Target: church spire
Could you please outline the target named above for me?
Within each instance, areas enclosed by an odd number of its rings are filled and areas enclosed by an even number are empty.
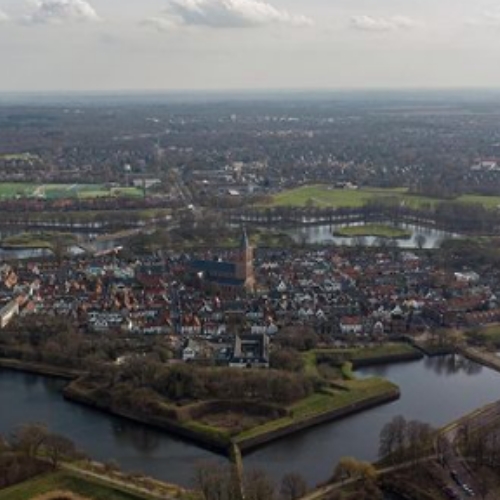
[[[250,245],[249,244],[246,228],[243,225],[242,230],[242,231],[240,243],[240,247],[243,251],[244,250],[248,249]]]

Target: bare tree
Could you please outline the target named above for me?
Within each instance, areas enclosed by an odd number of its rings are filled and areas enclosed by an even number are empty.
[[[34,423],[36,424],[27,424],[21,426],[14,431],[12,438],[12,445],[21,451],[27,456],[31,457],[35,457],[49,434],[47,427],[41,424]]]
[[[73,458],[76,456],[77,452],[75,445],[71,440],[63,436],[56,434],[48,434],[43,443],[44,448],[55,470],[57,468],[62,458]]]
[[[280,495],[282,500],[296,500],[301,498],[306,495],[308,489],[307,484],[303,477],[297,473],[289,473],[284,476],[281,483],[280,491]]]
[[[248,473],[244,479],[244,484],[245,500],[276,500],[274,485],[264,472],[259,470],[255,470]]]
[[[221,465],[210,463],[200,463],[196,469],[195,474],[195,483],[198,490],[199,488],[204,500],[241,500],[241,488],[234,467],[226,467]]]

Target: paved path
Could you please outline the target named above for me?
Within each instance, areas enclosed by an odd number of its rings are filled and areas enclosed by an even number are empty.
[[[89,471],[70,464],[62,464],[61,468],[77,476],[100,482],[116,488],[118,490],[136,494],[142,497],[154,500],[174,500],[180,498],[173,493],[170,494],[147,489],[137,486],[125,481]]]
[[[439,435],[444,439],[445,446],[444,455],[445,461],[449,470],[455,470],[458,476],[462,482],[468,484],[474,491],[479,491],[479,481],[475,478],[473,473],[467,465],[467,461],[460,454],[456,445],[456,441],[463,426],[467,425],[469,430],[473,431],[489,425],[500,419],[500,401],[478,409],[471,413],[447,425],[439,431]],[[351,479],[346,481],[333,483],[317,489],[302,498],[301,500],[321,500],[328,494],[360,480],[356,479]],[[378,470],[378,474],[382,475],[415,466],[415,461],[411,461],[403,464]],[[450,483],[452,488],[457,494],[460,499],[467,498],[462,490],[454,483]],[[436,454],[417,461],[421,463],[437,459]],[[485,497],[489,500],[499,500],[492,497]]]

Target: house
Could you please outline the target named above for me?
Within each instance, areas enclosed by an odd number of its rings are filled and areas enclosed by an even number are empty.
[[[186,345],[182,351],[182,357],[183,361],[187,362],[192,361],[199,361],[208,360],[213,357],[213,350],[208,343],[201,340],[200,341],[189,339]]]
[[[240,334],[242,335],[235,335],[233,355],[229,362],[229,366],[243,368],[247,367],[260,368],[269,368],[269,337],[265,334]]]
[[[19,314],[19,303],[16,299],[12,300],[0,309],[0,328],[6,327],[9,323],[15,316]]]
[[[340,321],[340,329],[342,334],[358,334],[363,332],[363,326],[361,318],[356,316],[343,316]]]

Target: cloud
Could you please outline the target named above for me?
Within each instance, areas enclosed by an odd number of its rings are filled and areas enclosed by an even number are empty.
[[[168,31],[176,27],[176,23],[167,17],[156,16],[145,19],[140,23],[144,26],[147,26],[155,29],[159,31]]]
[[[0,23],[6,22],[10,20],[9,16],[4,12],[5,11],[0,10]]]
[[[488,11],[483,13],[480,17],[467,20],[466,24],[470,26],[481,27],[485,27],[500,28],[500,10],[496,11]]]
[[[409,29],[416,27],[418,23],[412,19],[404,16],[374,17],[367,15],[359,15],[351,17],[351,27],[358,30],[381,32]]]
[[[284,10],[279,10],[267,2],[256,0],[172,0],[163,16],[149,18],[142,24],[147,24],[161,30],[167,30],[177,25],[192,26],[202,26],[214,28],[231,28],[254,27],[272,24],[285,24],[295,26],[309,26],[313,24],[312,20],[305,16],[291,14]]]
[[[26,23],[39,24],[59,24],[69,22],[81,22],[98,21],[99,17],[93,7],[85,0],[36,0],[33,12],[24,19]]]

